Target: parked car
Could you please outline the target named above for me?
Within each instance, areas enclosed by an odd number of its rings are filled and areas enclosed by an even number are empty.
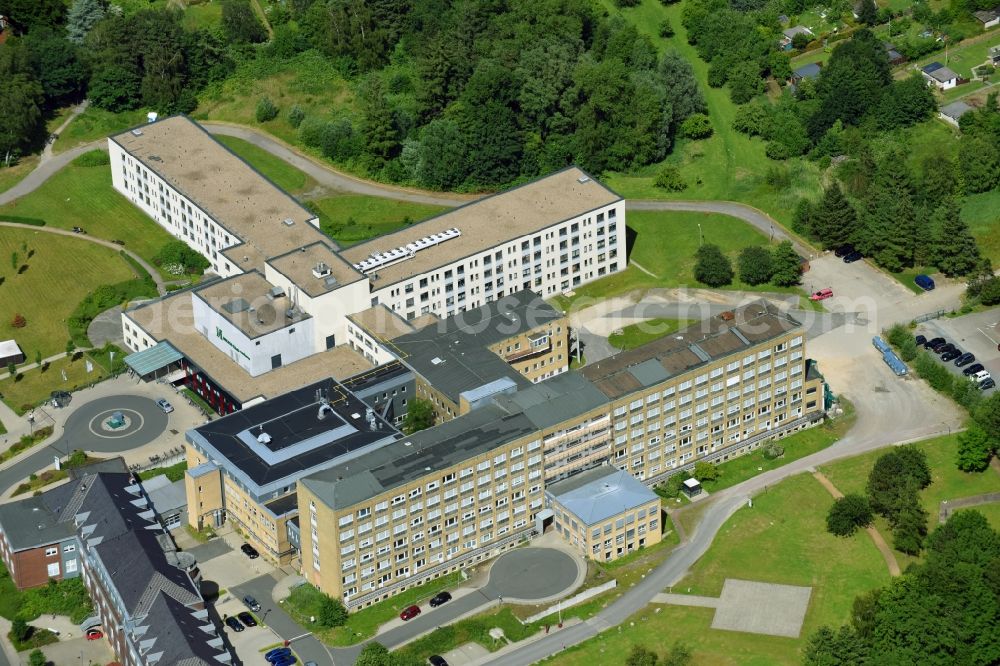
[[[834,253],[837,258],[842,258],[856,251],[854,246],[851,244],[847,244],[839,246],[835,249]]]
[[[75,226],[71,228],[74,233],[82,234],[86,234],[86,232],[83,228],[78,226]]]
[[[288,654],[272,662],[272,666],[291,666],[297,662],[297,658],[292,654]]]
[[[996,387],[995,380],[991,377],[979,383],[979,387],[981,390],[985,390]]]
[[[437,607],[445,603],[446,603],[452,599],[452,595],[448,591],[443,591],[435,595],[429,602],[430,607]]]
[[[256,559],[259,557],[259,553],[254,547],[247,543],[241,544],[241,551],[250,559]]]
[[[979,371],[972,375],[972,377],[977,383],[981,383],[987,379],[991,379],[991,375],[986,369]]]
[[[985,369],[981,363],[976,363],[967,367],[963,371],[964,376],[971,376]]]
[[[264,654],[264,658],[268,661],[272,661],[279,658],[286,656],[291,655],[291,649],[286,647],[279,647],[273,649],[269,651]]]
[[[251,595],[247,595],[243,597],[243,602],[252,612],[260,612],[261,607],[258,601]]]
[[[156,402],[157,406],[165,413],[170,414],[174,409],[171,404],[165,399],[160,398]]]
[[[953,343],[947,343],[936,347],[932,350],[939,355],[943,355],[944,353],[953,351],[957,349]]]
[[[942,344],[946,342],[943,337],[936,337],[926,341],[924,344],[925,349],[931,349],[934,345],[938,344]]]
[[[812,294],[810,297],[811,300],[816,301],[824,300],[828,298],[833,297],[833,290],[829,288],[824,288]]]
[[[959,348],[955,348],[941,354],[941,360],[944,362],[949,362],[963,355],[963,353]]]
[[[238,613],[237,618],[247,627],[254,627],[258,625],[256,620],[251,613],[245,611]]]
[[[929,349],[936,353],[940,350],[944,348],[949,344],[947,341],[942,339],[942,340],[932,343],[934,344],[929,344]]]
[[[935,284],[933,279],[929,276],[925,274],[918,274],[914,280],[918,287],[919,287],[925,291],[930,291],[935,288]]]
[[[239,621],[236,617],[230,616],[225,619],[225,624],[231,629],[235,632],[241,632],[244,630],[244,626]]]
[[[918,346],[922,346],[927,342],[927,338],[923,335],[917,335],[915,338],[915,344]]]
[[[849,264],[863,259],[863,254],[855,250],[848,254],[843,257],[843,262]]]
[[[421,613],[421,609],[416,605],[411,605],[403,610],[400,614],[400,618],[405,621],[407,621],[417,616]]]
[[[447,661],[439,655],[433,655],[428,658],[428,662],[433,666],[449,666]]]
[[[954,362],[955,366],[962,367],[968,365],[976,360],[974,354],[967,352],[956,359]]]
[[[91,628],[86,631],[85,636],[87,640],[97,640],[103,638],[104,635],[102,630],[97,628]]]

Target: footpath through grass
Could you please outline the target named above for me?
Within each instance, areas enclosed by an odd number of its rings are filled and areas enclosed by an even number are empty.
[[[63,351],[70,336],[66,320],[87,294],[100,285],[129,279],[134,275],[128,264],[113,250],[81,239],[31,230],[0,227],[0,339],[16,339],[30,362],[34,362],[36,351],[44,358]],[[16,312],[24,317],[26,324],[23,328],[14,328],[12,324]],[[12,263],[11,259],[16,252],[19,261]],[[39,372],[28,370],[26,375]]]
[[[5,192],[21,181],[38,165],[39,158],[34,155],[21,158],[15,165],[8,167],[0,166],[0,193]]]
[[[726,578],[813,587],[800,638],[794,639],[710,629],[714,609],[671,606],[662,606],[656,614],[649,606],[618,627],[556,656],[549,663],[562,666],[623,665],[633,645],[639,645],[661,652],[678,640],[692,648],[695,664],[764,666],[801,663],[801,653],[810,633],[823,624],[840,624],[848,619],[854,596],[888,583],[889,576],[880,554],[865,534],[849,539],[836,538],[825,531],[825,516],[831,499],[826,490],[809,475],[795,475],[755,498],[753,508],[741,508],[721,529],[708,552],[693,566],[689,575],[673,588],[673,592],[718,596]]]

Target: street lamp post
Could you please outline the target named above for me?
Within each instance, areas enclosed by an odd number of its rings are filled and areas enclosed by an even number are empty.
[[[699,235],[699,246],[703,245],[703,232],[701,223],[699,221],[698,225]]]

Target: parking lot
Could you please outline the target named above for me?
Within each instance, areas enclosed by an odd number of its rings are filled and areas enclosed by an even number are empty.
[[[985,312],[971,314],[953,318],[941,318],[919,324],[914,334],[923,334],[929,339],[942,336],[962,350],[974,354],[976,358],[975,362],[982,364],[995,380],[1000,379],[1000,352],[997,347],[1000,342],[1000,308],[994,308]],[[963,368],[956,367],[952,361],[943,364],[954,374],[961,376]],[[995,389],[986,389],[985,394],[991,394]]]

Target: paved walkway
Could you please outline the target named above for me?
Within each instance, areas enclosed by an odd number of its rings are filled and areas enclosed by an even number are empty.
[[[54,132],[56,136],[60,135],[72,122],[78,116],[85,111],[89,104],[89,100],[85,100],[80,104],[75,106],[69,115],[63,122]],[[40,164],[50,160],[54,157],[55,153],[53,152],[54,142],[47,142],[40,157]]]
[[[94,237],[87,234],[79,234],[69,230],[45,226],[40,226],[11,222],[0,221],[0,227],[8,227],[37,232],[71,237],[79,240],[93,243],[107,247],[116,251],[122,251],[145,269],[155,282],[158,293],[162,296],[166,294],[166,286],[157,269],[135,253],[120,246],[110,241]],[[4,195],[0,193],[0,204]],[[37,172],[37,168],[29,177]]]
[[[1000,502],[1000,492],[993,492],[968,497],[941,501],[939,511],[939,522],[944,523],[957,510],[987,504]]]
[[[652,603],[699,607],[717,608],[720,604],[720,598],[703,596],[669,593],[658,593],[652,598]]]
[[[865,528],[873,542],[883,557],[890,573],[893,577],[897,577],[901,575],[901,571],[892,549],[888,545],[881,533],[872,525]],[[836,500],[845,496],[837,487],[821,472],[816,471],[812,474]]]

